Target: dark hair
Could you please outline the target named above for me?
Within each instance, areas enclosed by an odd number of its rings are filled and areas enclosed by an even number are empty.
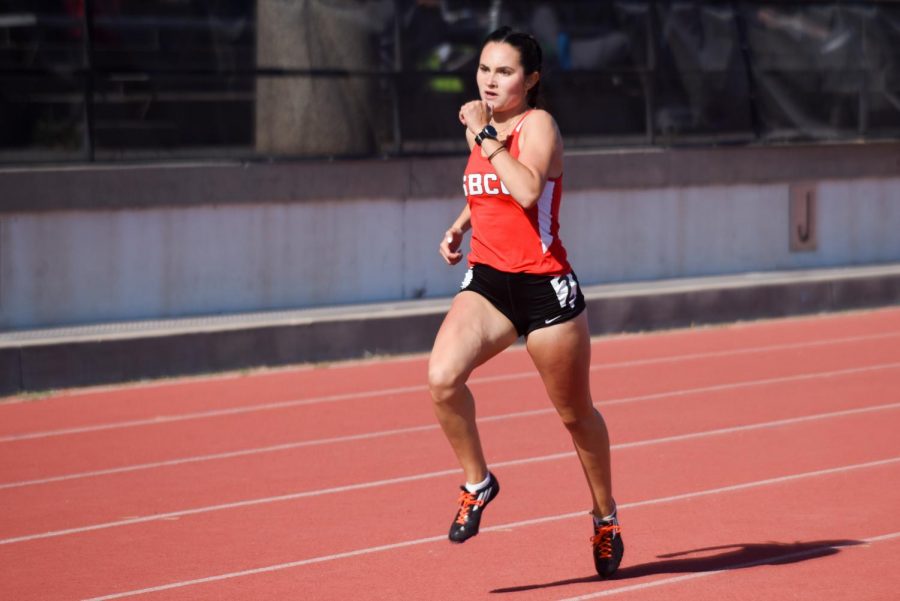
[[[536,72],[540,74],[542,67],[542,50],[536,39],[530,34],[514,31],[511,27],[503,26],[489,34],[482,45],[482,51],[488,43],[495,42],[507,43],[518,50],[523,68],[526,76]],[[528,92],[527,99],[528,106],[537,107],[540,100],[540,78],[537,82]]]

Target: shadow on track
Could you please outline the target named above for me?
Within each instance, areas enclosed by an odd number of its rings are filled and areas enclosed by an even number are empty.
[[[785,565],[832,555],[840,552],[841,548],[863,544],[862,541],[843,539],[788,543],[773,542],[727,545],[702,548],[656,556],[661,560],[635,565],[624,565],[611,580],[619,581],[661,574],[683,574],[733,570],[765,565]],[[597,575],[550,582],[495,589],[491,593],[512,593],[592,582],[604,582]],[[625,562],[628,557],[626,548]]]

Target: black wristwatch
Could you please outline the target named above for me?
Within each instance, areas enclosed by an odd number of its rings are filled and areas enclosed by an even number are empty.
[[[497,131],[492,125],[488,124],[474,137],[476,144],[481,145],[484,139],[490,139],[497,140]]]

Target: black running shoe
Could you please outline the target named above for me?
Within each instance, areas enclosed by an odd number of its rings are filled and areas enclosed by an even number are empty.
[[[619,566],[624,553],[624,545],[617,519],[614,517],[609,520],[594,524],[594,536],[590,538],[593,549],[593,555],[596,571],[603,578],[609,578],[615,573]]]
[[[486,506],[495,498],[499,491],[499,483],[493,474],[489,473],[490,478],[488,484],[473,493],[468,492],[464,486],[458,500],[459,507],[454,521],[449,532],[449,541],[456,543],[461,543],[478,534],[481,517]]]

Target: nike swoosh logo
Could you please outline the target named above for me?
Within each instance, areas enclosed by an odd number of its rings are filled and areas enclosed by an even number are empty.
[[[563,316],[557,316],[555,317],[550,319],[546,319],[545,322],[545,324],[551,324],[553,323],[562,317]]]

